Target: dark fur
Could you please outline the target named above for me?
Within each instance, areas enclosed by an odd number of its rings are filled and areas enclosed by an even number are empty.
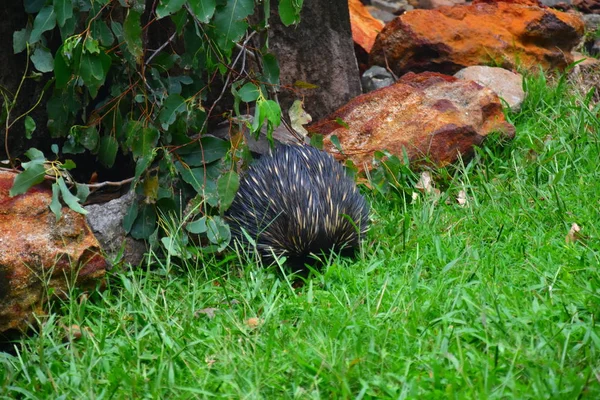
[[[331,155],[309,146],[279,146],[272,154],[264,156],[249,168],[242,178],[238,192],[226,216],[230,224],[234,240],[246,242],[242,229],[256,241],[257,250],[263,257],[286,256],[291,265],[302,266],[311,260],[310,255],[356,248],[368,227],[369,206],[357,189],[352,179],[346,176],[344,169]]]

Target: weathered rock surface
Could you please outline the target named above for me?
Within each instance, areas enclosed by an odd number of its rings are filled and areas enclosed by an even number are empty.
[[[95,236],[100,243],[103,251],[108,255],[111,260],[115,260],[117,256],[122,255],[119,261],[132,266],[138,266],[141,262],[147,250],[146,244],[127,235],[123,227],[123,220],[135,198],[133,191],[129,191],[126,195],[101,204],[95,204],[83,207],[88,211],[87,220]]]
[[[364,5],[358,0],[348,0],[352,35],[354,42],[367,52],[370,52],[377,35],[383,28],[384,24],[372,16]]]
[[[514,127],[505,120],[499,98],[491,90],[471,81],[465,81],[438,73],[426,72],[421,74],[408,73],[394,85],[356,97],[347,104],[324,119],[308,127],[309,132],[324,135],[324,148],[340,160],[348,158],[361,170],[368,169],[376,150],[386,150],[402,158],[404,149],[412,161],[421,161],[426,158],[440,167],[456,161],[459,155],[466,159],[472,155],[473,146],[481,144],[489,133],[498,132],[509,138],[514,137]],[[331,135],[337,135],[344,154],[340,154],[331,141]],[[340,119],[347,127],[339,124]]]
[[[525,98],[525,93],[523,89],[523,78],[520,74],[512,72],[502,68],[482,66],[472,66],[463,69],[456,73],[454,76],[460,79],[475,81],[481,85],[489,88],[493,91],[508,104],[512,111],[518,111]]]
[[[87,225],[84,216],[64,207],[62,211],[62,217],[57,222],[54,215],[49,209],[52,193],[50,189],[42,185],[35,186],[26,194],[10,198],[8,193],[16,174],[0,171],[0,261],[0,332],[10,329],[26,329],[34,313],[41,313],[49,291],[59,296],[67,292],[74,283],[84,288],[94,285],[105,275],[106,262],[100,254],[99,244]]]
[[[584,32],[584,24],[578,16],[539,6],[536,0],[474,0],[471,5],[444,7],[433,10],[416,10],[405,14],[387,24],[377,38],[370,54],[370,63],[383,66],[388,65],[397,76],[407,72],[434,71],[452,74],[466,66],[492,64],[512,70],[517,65],[537,70],[540,66],[547,69],[566,67],[574,60],[570,52],[579,42]]]
[[[433,9],[445,6],[452,6],[461,4],[465,4],[465,0],[419,0],[419,8],[422,9]]]
[[[572,3],[575,8],[579,11],[588,14],[600,14],[600,0],[573,0]]]

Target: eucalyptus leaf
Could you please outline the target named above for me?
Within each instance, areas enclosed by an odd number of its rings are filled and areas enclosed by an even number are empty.
[[[84,215],[89,212],[83,208],[79,202],[79,198],[72,194],[66,184],[62,176],[57,179],[57,183],[60,189],[60,192],[63,200],[68,207],[74,211]]]
[[[33,26],[29,40],[29,44],[36,44],[40,39],[42,34],[47,31],[54,29],[56,25],[56,14],[52,6],[44,6],[37,15],[34,21]]]
[[[36,48],[31,56],[31,60],[35,68],[40,72],[44,73],[53,71],[54,67],[54,60],[51,53],[48,49],[41,47]]]
[[[217,181],[217,187],[220,203],[220,208],[222,212],[228,209],[233,201],[238,190],[240,181],[239,176],[235,171],[228,171],[221,176]]]
[[[27,139],[31,139],[32,138],[32,134],[35,130],[36,129],[36,125],[35,121],[31,116],[27,115],[24,120],[25,131],[25,135]]]
[[[58,183],[54,182],[52,186],[52,198],[51,202],[49,206],[50,209],[54,214],[57,222],[60,219],[62,206],[60,202],[60,189]]]
[[[208,23],[214,14],[216,6],[216,0],[190,0],[189,3],[190,8],[198,20],[203,23]]]

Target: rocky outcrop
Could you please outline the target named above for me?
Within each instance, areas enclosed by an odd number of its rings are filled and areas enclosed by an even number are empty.
[[[600,0],[573,0],[572,3],[575,8],[579,11],[588,14],[600,14]]]
[[[99,244],[87,225],[84,216],[66,208],[62,208],[62,217],[57,221],[54,214],[49,210],[52,194],[50,188],[38,184],[25,194],[11,198],[8,194],[16,174],[0,171],[0,263],[0,332],[10,329],[26,329],[34,313],[41,314],[49,294],[60,295],[67,294],[74,284],[84,288],[94,286],[105,274],[106,262],[100,254]]]
[[[470,158],[474,145],[480,145],[489,133],[498,132],[508,139],[514,137],[514,127],[505,120],[502,110],[502,105],[496,94],[473,81],[466,81],[437,73],[427,72],[420,74],[408,73],[395,84],[357,97],[326,118],[308,127],[309,132],[324,135],[324,148],[340,160],[348,158],[361,170],[368,169],[375,151],[386,150],[402,159],[404,150],[412,161],[430,161],[440,167],[456,161],[458,157]],[[338,137],[343,154],[331,142],[332,134]]]
[[[583,21],[576,15],[541,7],[536,0],[475,0],[471,5],[444,7],[433,10],[416,10],[405,14],[387,24],[377,38],[370,54],[370,63],[384,66],[388,65],[397,76],[409,72],[434,71],[452,74],[464,67],[475,65],[494,65],[509,69],[519,66],[536,70],[541,66],[546,69],[565,67],[574,61],[570,51],[579,43],[584,31]]]

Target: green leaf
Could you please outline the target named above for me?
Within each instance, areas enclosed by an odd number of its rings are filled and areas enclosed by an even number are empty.
[[[51,202],[49,206],[50,209],[54,214],[57,222],[60,219],[62,206],[59,199],[60,194],[60,190],[59,186],[57,182],[56,182],[52,184],[52,198]]]
[[[90,193],[90,190],[88,186],[84,184],[76,183],[76,195],[79,200],[82,204],[86,201]]]
[[[99,132],[95,126],[89,126],[85,127],[80,127],[78,138],[78,142],[88,150],[93,151],[97,148],[99,140]]]
[[[239,187],[239,177],[237,173],[233,171],[228,171],[219,178],[217,182],[217,188],[220,201],[220,207],[221,211],[227,210],[230,206],[234,199]]]
[[[123,227],[126,233],[130,233],[131,230],[134,223],[137,218],[138,214],[138,202],[134,199],[127,212],[123,219]]]
[[[76,166],[75,162],[69,158],[62,163],[61,168],[65,170],[71,170],[75,168]]]
[[[26,49],[27,45],[30,35],[30,29],[25,28],[18,31],[13,32],[13,51],[15,55],[21,52]]]
[[[57,181],[62,197],[62,198],[66,205],[74,211],[84,215],[88,213],[79,203],[79,198],[72,194],[66,185],[65,181],[64,181],[63,177],[58,177]]]
[[[43,153],[39,150],[35,148],[30,148],[25,154],[31,161],[32,162],[36,162],[41,163],[45,162],[45,157]],[[25,166],[30,164],[30,162],[26,163],[21,164]]]
[[[33,14],[39,12],[40,10],[44,5],[46,1],[47,0],[24,0],[23,2],[25,11],[26,13]]]
[[[56,56],[54,60],[54,73],[56,80],[56,88],[59,89],[65,88],[73,76],[70,68],[66,62],[63,56],[63,47],[61,46],[57,52]]]
[[[263,73],[265,81],[273,85],[279,85],[280,69],[276,57],[272,54],[268,53],[263,56],[263,65],[264,69]]]
[[[236,0],[234,1],[228,1],[225,6],[216,10],[213,20],[214,27],[218,37],[217,42],[222,49],[230,51],[233,47],[243,36],[248,26],[245,18],[252,14],[254,9],[254,0]]]
[[[112,167],[115,161],[118,149],[118,144],[116,139],[112,136],[103,136],[100,140],[100,145],[98,153],[98,159],[105,167],[110,168]]]
[[[57,21],[59,26],[62,27],[68,19],[72,17],[73,13],[73,7],[72,0],[54,0],[54,10],[56,14]]]
[[[45,172],[45,168],[43,163],[28,163],[29,165],[26,169],[15,177],[13,184],[9,192],[9,196],[13,197],[17,195],[25,193],[28,189],[35,185],[40,183],[44,180]]]
[[[267,100],[259,104],[261,110],[261,114],[265,113],[264,114],[268,120],[272,124],[276,127],[280,125],[281,119],[281,111],[280,107],[278,103],[272,100]]]
[[[29,39],[29,43],[32,44],[37,43],[40,39],[42,34],[47,31],[54,29],[56,25],[56,14],[52,6],[46,6],[40,10],[35,19],[33,24],[33,28]]]
[[[24,120],[25,131],[25,135],[27,139],[31,139],[32,135],[36,128],[36,124],[34,119],[31,116],[27,115]]]
[[[156,227],[157,215],[153,205],[147,204],[142,205],[137,214],[137,217],[132,225],[130,233],[133,238],[138,239],[148,239],[154,231]]]
[[[300,21],[300,13],[303,2],[303,0],[280,0],[278,7],[279,15],[282,22],[285,26],[289,26]]]
[[[53,71],[54,67],[54,60],[51,53],[48,49],[41,47],[37,47],[31,56],[31,60],[35,68],[40,72],[44,73]]]
[[[96,19],[92,24],[91,29],[93,37],[98,39],[102,46],[108,47],[113,45],[114,41],[114,36],[107,24],[104,21]]]
[[[143,54],[142,38],[141,15],[140,13],[130,9],[125,20],[123,27],[123,37],[128,49],[131,53],[139,62]]]
[[[141,175],[150,165],[154,159],[156,155],[156,151],[152,151],[148,156],[143,156],[139,158],[138,158],[135,169],[135,178],[138,179]]]
[[[157,144],[160,134],[158,130],[153,126],[144,127],[139,121],[129,121],[126,127],[126,141],[128,146],[132,151],[135,160],[141,157],[150,158],[152,152]]]
[[[177,12],[181,9],[185,0],[161,0],[156,8],[156,14],[159,20],[164,17]],[[193,4],[194,0],[192,0]]]
[[[176,94],[172,94],[167,98],[159,115],[159,120],[163,129],[168,129],[169,126],[175,122],[177,115],[185,111],[186,109],[185,101],[182,96]]]
[[[186,230],[191,233],[194,234],[201,234],[206,232],[208,228],[207,227],[207,217],[205,216],[197,220],[189,223],[186,226]]]
[[[203,23],[208,23],[214,14],[216,6],[215,0],[190,0],[189,3],[190,8],[198,20]]]
[[[230,147],[230,142],[225,140],[207,136],[201,138],[200,142],[194,142],[186,146],[179,151],[179,153],[186,164],[193,167],[200,166],[211,163],[224,157],[227,153]]]
[[[207,237],[211,243],[218,245],[218,251],[223,251],[227,246],[231,238],[230,228],[223,218],[216,216],[211,218],[207,222]]]
[[[249,102],[256,101],[260,94],[260,90],[257,86],[252,83],[246,83],[238,92],[238,94],[241,100],[245,102]]]
[[[103,80],[104,76],[104,72],[102,64],[99,56],[86,53],[82,53],[79,72],[79,74],[87,86],[94,86],[98,81]]]

